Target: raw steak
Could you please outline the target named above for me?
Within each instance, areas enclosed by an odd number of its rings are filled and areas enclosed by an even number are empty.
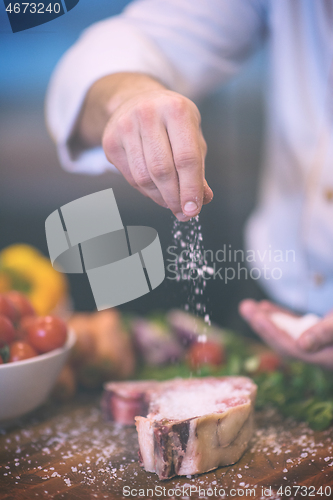
[[[246,449],[253,432],[253,410],[257,387],[250,379],[243,377],[224,377],[218,378],[208,377],[206,378],[178,379],[159,383],[154,381],[113,383],[107,384],[106,388],[109,393],[108,413],[111,418],[122,423],[129,423],[129,418],[138,409],[137,415],[135,419],[139,442],[141,463],[147,471],[156,472],[161,480],[178,475],[189,475],[206,472],[215,468],[235,463],[242,455]]]
[[[135,416],[146,416],[149,410],[150,392],[155,388],[157,389],[160,385],[160,383],[153,381],[127,381],[125,382],[110,382],[105,384],[101,402],[102,412],[106,419],[125,425],[135,425]]]

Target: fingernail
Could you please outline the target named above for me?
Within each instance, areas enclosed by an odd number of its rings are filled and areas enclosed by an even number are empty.
[[[198,209],[198,207],[196,203],[192,201],[188,202],[187,202],[184,207],[184,212],[185,212],[189,215],[191,215],[195,213]]]
[[[188,220],[188,215],[187,217],[184,213],[180,212],[181,213],[176,213],[175,215],[177,219],[181,221],[185,221]]]

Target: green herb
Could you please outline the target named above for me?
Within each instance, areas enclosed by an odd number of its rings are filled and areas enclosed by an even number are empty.
[[[268,406],[274,406],[283,416],[290,416],[296,419],[307,422],[310,427],[315,430],[324,430],[333,423],[333,373],[316,366],[297,361],[291,361],[285,363],[281,369],[271,372],[252,375],[252,379],[258,386],[258,391],[256,403],[256,408],[261,409]],[[192,376],[216,376],[239,375],[250,376],[255,373],[258,366],[258,357],[254,352],[254,347],[259,345],[255,342],[227,330],[223,330],[223,341],[226,351],[226,363],[218,368],[207,365],[202,367],[196,372],[191,371],[184,360],[177,364],[160,367],[142,366],[138,378],[164,380],[176,377],[186,378]]]
[[[7,363],[9,359],[10,355],[10,351],[9,346],[10,345],[6,344],[0,349],[0,355],[3,361],[3,363]]]

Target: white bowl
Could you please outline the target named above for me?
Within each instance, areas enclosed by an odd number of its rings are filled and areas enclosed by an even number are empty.
[[[44,402],[52,389],[61,370],[76,339],[73,332],[69,330],[67,340],[64,346],[49,352],[29,359],[0,365],[0,421],[3,421],[18,417],[34,409]]]

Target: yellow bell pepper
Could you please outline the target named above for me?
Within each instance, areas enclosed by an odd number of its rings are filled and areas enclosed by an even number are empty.
[[[38,315],[45,315],[51,313],[54,308],[66,298],[68,287],[66,276],[54,270],[48,258],[44,257],[37,249],[25,244],[16,244],[3,249],[0,253],[0,292],[3,293],[12,289],[20,291],[27,295]]]

